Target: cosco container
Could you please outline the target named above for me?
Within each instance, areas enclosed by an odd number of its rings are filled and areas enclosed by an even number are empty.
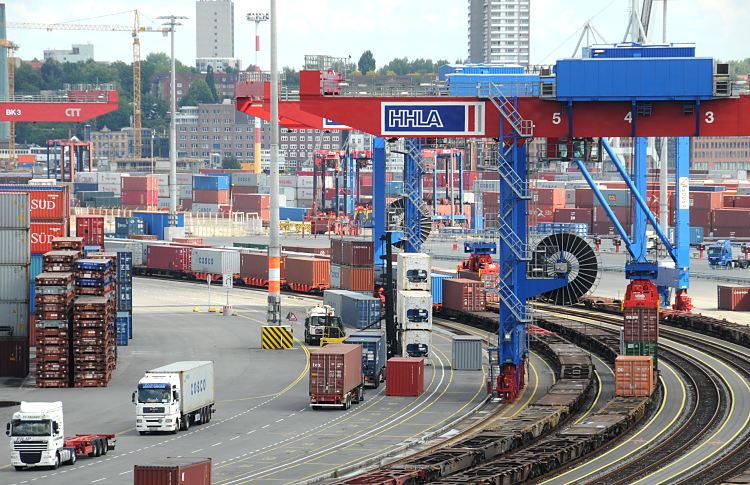
[[[483,357],[482,342],[481,337],[470,335],[458,335],[453,337],[452,344],[452,356],[451,365],[453,370],[481,370]]]
[[[5,229],[28,229],[30,220],[30,196],[26,193],[4,193],[0,192],[0,228]]]
[[[740,311],[750,311],[750,287],[726,286],[720,284],[717,288],[718,299],[717,306],[719,310]]]
[[[386,386],[386,396],[420,396],[424,391],[424,358],[398,357],[393,357],[387,361]]]
[[[240,273],[240,251],[218,249],[200,248],[192,248],[192,271],[197,272],[213,274],[236,274]]]
[[[397,314],[399,322],[403,330],[432,330],[432,297],[429,292],[425,291],[409,290],[403,290],[399,289],[397,295]],[[401,267],[398,271],[401,272]]]
[[[140,465],[134,465],[134,485],[212,485],[212,462],[210,458],[170,457],[154,461],[148,464]]]
[[[397,285],[400,290],[416,290],[431,291],[431,286],[430,276],[431,272],[431,259],[429,255],[424,253],[399,253],[397,257],[398,267],[399,268]]]

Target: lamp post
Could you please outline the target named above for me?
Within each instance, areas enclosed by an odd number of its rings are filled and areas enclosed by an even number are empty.
[[[258,77],[256,81],[261,82],[262,80],[260,74],[261,70],[259,64],[260,41],[259,32],[259,26],[261,22],[268,21],[270,17],[269,13],[252,12],[247,14],[246,19],[255,23],[255,71]],[[254,169],[255,173],[260,173],[262,169],[261,166],[261,122],[260,118],[256,116],[254,120],[254,136],[255,140],[254,145]]]
[[[277,64],[277,27],[276,0],[270,0],[270,21],[271,25],[270,58],[271,79],[270,94],[271,99],[270,116],[270,212],[268,259],[269,263],[269,286],[267,319],[269,325],[281,325],[280,268],[280,249],[279,234],[280,230],[279,217],[279,170],[278,151],[279,133],[278,102],[279,94],[278,90],[279,78]]]

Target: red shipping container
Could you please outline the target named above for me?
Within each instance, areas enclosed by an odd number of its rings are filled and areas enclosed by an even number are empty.
[[[709,210],[722,208],[723,204],[723,200],[724,192],[695,192],[691,191],[689,195],[690,201],[690,210],[697,209]]]
[[[23,378],[27,376],[29,372],[29,342],[26,336],[21,337],[0,337],[0,377],[16,377]]]
[[[361,267],[341,266],[340,288],[355,291],[372,291],[374,284],[374,271],[373,267]]]
[[[30,239],[31,253],[45,253],[52,250],[52,241],[54,238],[67,236],[66,231],[66,225],[61,222],[30,222]]]
[[[724,207],[748,208],[750,208],[750,196],[746,195],[740,195],[738,196],[724,196],[724,200],[725,202]],[[733,197],[733,204],[731,205],[726,204],[727,198]]]
[[[739,237],[743,238],[750,237],[750,227],[746,227],[744,228],[712,228],[713,236],[722,238],[734,238]]]
[[[147,246],[147,268],[152,269],[167,270],[183,272],[187,272],[191,271],[192,254],[192,248],[187,246],[151,245]]]
[[[210,458],[169,457],[147,464],[134,466],[134,485],[163,485],[167,484],[182,485],[212,485],[211,470],[212,462]]]
[[[595,198],[593,192],[590,187],[583,188],[575,188],[575,197],[576,207],[581,208],[593,208]]]
[[[286,262],[286,274],[287,284],[291,289],[299,291],[306,291],[326,289],[330,287],[330,260],[323,258],[288,256]]]
[[[719,229],[728,228],[750,228],[750,209],[744,208],[734,208],[732,209],[717,209],[712,211],[713,213],[711,224],[713,228]],[[693,224],[694,221],[693,212],[691,209],[691,225],[701,225],[699,224]]]
[[[719,310],[738,311],[750,311],[750,287],[740,287],[719,285],[717,288],[717,307]]]
[[[457,278],[443,280],[443,308],[463,312],[471,312],[484,311],[485,307],[485,290],[483,282],[464,278]]]
[[[47,220],[65,220],[69,218],[70,210],[69,191],[67,187],[62,190],[38,190],[33,186],[19,185],[11,189],[0,189],[0,192],[18,192],[29,193],[30,197],[30,216],[32,221]]]
[[[193,194],[192,201],[198,203],[223,204],[229,204],[229,190],[193,190]]]
[[[554,222],[554,213],[555,207],[551,206],[534,205],[529,210],[528,214],[529,218],[532,223],[537,223]]]
[[[372,196],[373,194],[373,189],[371,185],[360,185],[360,195],[365,196]]]
[[[372,241],[337,239],[331,239],[331,263],[349,266],[366,267],[373,267],[374,250]]]
[[[744,196],[738,196],[734,194],[730,195],[723,195],[723,207],[725,208],[729,208],[736,207],[735,202],[738,197],[746,197]],[[743,207],[747,207],[744,205],[740,206]],[[750,202],[750,198],[748,202],[749,204]],[[750,205],[746,206],[750,208]]]
[[[121,177],[121,190],[124,191],[149,192],[158,192],[158,175],[146,175],[144,176],[135,176]]]
[[[309,383],[310,402],[314,406],[319,403],[332,404],[343,404],[346,400],[346,396],[358,387],[363,385],[362,368],[362,346],[357,344],[332,344],[310,352]]]
[[[104,243],[104,216],[76,216],[76,236],[83,238],[83,246],[98,246],[103,249]]]
[[[232,189],[232,194],[256,194],[258,190],[258,186],[233,186]]]
[[[554,212],[554,222],[567,223],[585,223],[591,225],[592,221],[592,209],[586,208],[557,208]]]
[[[632,216],[632,210],[628,207],[614,207],[610,206],[610,208],[620,223],[624,226],[630,224]],[[604,208],[599,206],[592,209],[593,218],[593,222],[611,222]]]
[[[652,307],[627,307],[623,309],[623,338],[625,342],[656,342],[658,339],[658,308]]]
[[[268,274],[268,258],[266,253],[246,252],[240,253],[240,277],[250,280],[250,284],[261,286],[265,285],[269,279]],[[280,260],[280,278],[282,282],[286,280],[286,256],[282,256]]]
[[[193,203],[192,199],[180,199],[180,204],[184,210],[189,211],[192,209],[192,203]]]
[[[387,361],[386,370],[386,396],[420,396],[424,391],[424,358],[400,357],[393,357]]]
[[[653,357],[649,356],[617,356],[615,360],[615,386],[616,396],[625,397],[642,397],[651,396],[654,391],[654,382]]]
[[[619,237],[619,234],[616,229],[614,225],[609,221],[595,221],[592,225],[591,233],[595,235],[615,235]],[[624,229],[626,233],[630,234],[630,224],[622,224]]]
[[[158,192],[142,191],[135,191],[130,190],[121,192],[121,205],[142,206],[158,206]]]
[[[533,190],[534,195],[533,200],[537,206],[548,206],[554,208],[561,207],[565,207],[565,188],[551,188],[539,187]]]
[[[270,217],[270,194],[244,194],[236,193],[232,195],[232,200],[233,210],[241,212],[249,212],[256,213],[264,220],[268,220]]]

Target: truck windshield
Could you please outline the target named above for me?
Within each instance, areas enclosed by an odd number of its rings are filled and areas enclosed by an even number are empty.
[[[719,248],[709,248],[708,251],[708,255],[711,256],[717,256],[721,254],[721,249]]]
[[[168,384],[146,384],[138,386],[138,402],[143,403],[169,403],[171,400],[171,392]]]
[[[12,420],[11,436],[51,436],[51,422],[48,420],[28,421]]]

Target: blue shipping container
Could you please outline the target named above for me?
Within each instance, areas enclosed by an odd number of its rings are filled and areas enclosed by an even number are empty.
[[[302,222],[307,214],[307,208],[287,207],[279,207],[279,214],[280,220],[285,220],[298,222]]]
[[[713,95],[713,58],[626,58],[624,59],[566,59],[558,60],[555,67],[557,90],[557,99],[563,101],[583,101],[678,100],[712,99]]]
[[[117,256],[117,280],[119,284],[125,284],[129,285],[132,284],[133,257],[131,251],[120,250],[116,252]]]
[[[447,76],[450,97],[451,96],[489,97],[490,94],[496,97],[500,92],[505,96],[539,96],[540,77],[536,74],[454,74]],[[490,90],[490,83],[494,84]]]
[[[193,178],[193,184],[192,186],[194,190],[229,190],[229,176],[223,175],[195,175]]]
[[[664,44],[645,45],[636,43],[625,43],[613,45],[598,45],[582,48],[582,57],[589,58],[635,58],[654,57],[658,58],[673,57],[695,57],[695,46],[690,44],[688,45]]]
[[[480,63],[474,63],[470,64],[446,64],[438,67],[438,77],[440,81],[445,81],[447,76],[451,74],[524,74],[524,67],[517,65],[489,64]]]
[[[133,213],[135,216],[143,219],[146,229],[147,234],[155,235],[158,239],[163,240],[164,238],[164,229],[169,226],[169,214],[165,212],[160,212],[141,211]],[[184,213],[178,213],[177,216],[178,217],[177,224],[178,227],[184,227]]]
[[[348,325],[361,329],[366,328],[379,328],[381,316],[381,301],[377,298],[359,293],[351,292],[352,293],[343,295],[342,300],[341,317],[343,322]]]
[[[442,305],[443,297],[443,281],[446,279],[450,279],[455,277],[455,275],[442,274],[438,273],[431,273],[431,287],[432,301],[433,305]]]
[[[115,217],[115,234],[122,235],[126,237],[131,234],[139,234],[137,235],[145,234],[145,224],[142,218],[136,217]]]
[[[31,260],[29,272],[29,279],[33,282],[38,275],[43,272],[43,253],[35,253],[31,255]]]
[[[32,279],[30,283],[29,300],[29,314],[31,315],[35,313],[36,304],[35,303],[35,283],[33,279]]]
[[[124,312],[118,311],[116,315],[117,345],[128,345],[127,341],[129,337],[129,334],[132,323],[132,315],[128,312]]]
[[[726,186],[700,186],[696,185],[689,188],[690,192],[722,192],[726,191]]]
[[[356,332],[347,337],[346,343],[358,344],[363,346],[363,371],[366,383],[371,387],[377,388],[385,375],[384,369],[386,365],[387,358],[386,339],[385,333],[381,330],[372,331],[372,330]]]

